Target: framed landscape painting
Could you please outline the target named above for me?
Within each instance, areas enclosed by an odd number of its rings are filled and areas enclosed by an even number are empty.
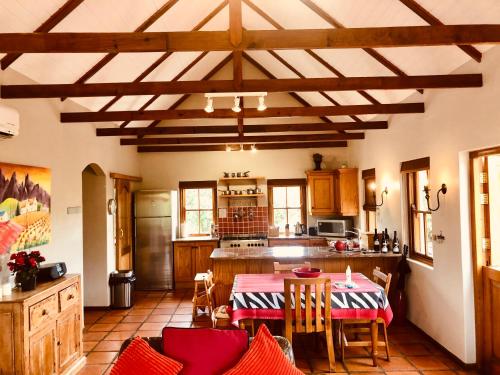
[[[50,194],[51,186],[51,174],[50,169],[45,168],[4,163],[0,163],[0,253],[20,251],[49,243],[51,236],[51,225],[50,216],[51,198]]]

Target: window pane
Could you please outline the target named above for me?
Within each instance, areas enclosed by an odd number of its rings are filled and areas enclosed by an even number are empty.
[[[429,257],[433,257],[433,253],[432,234],[432,217],[429,213],[425,215],[426,235],[426,248],[427,254]]]
[[[417,206],[419,210],[424,211],[428,210],[427,204],[426,202],[424,190],[424,186],[428,185],[428,172],[427,170],[417,171]]]
[[[198,189],[185,189],[185,208],[188,209],[197,209],[199,208],[198,195]]]
[[[421,254],[425,254],[425,249],[423,245],[425,243],[424,240],[423,230],[422,219],[423,214],[419,213],[415,213],[414,216],[414,251],[417,253]]]
[[[368,220],[367,231],[372,232],[373,232],[376,226],[375,224],[376,216],[376,212],[374,211],[366,211],[366,216],[367,214]]]
[[[275,226],[279,226],[279,230],[284,233],[285,228],[285,224],[287,224],[286,211],[285,209],[274,209],[274,224]]]
[[[212,189],[208,188],[209,189],[199,189],[200,209],[212,209],[213,207],[213,196]]]
[[[286,206],[286,187],[273,187],[273,207],[276,208],[285,208]]]
[[[185,228],[186,232],[188,235],[193,234],[198,234],[199,232],[199,211],[186,211],[186,217]]]
[[[200,233],[210,233],[211,225],[213,222],[213,212],[214,211],[211,210],[207,211],[200,211]]]
[[[301,213],[300,209],[289,209],[288,212],[288,222],[290,225],[291,226],[295,225],[297,222],[301,223]]]
[[[287,187],[287,203],[288,207],[293,207],[298,208],[301,206],[300,191],[300,187],[298,186],[295,186],[291,187]]]

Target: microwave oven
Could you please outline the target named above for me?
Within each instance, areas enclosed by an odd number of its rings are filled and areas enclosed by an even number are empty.
[[[352,221],[347,219],[317,219],[317,228],[318,228],[317,232],[318,236],[337,237],[346,237],[347,235],[346,231],[352,230]]]

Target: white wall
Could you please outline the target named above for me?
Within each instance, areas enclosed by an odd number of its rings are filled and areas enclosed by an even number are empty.
[[[434,267],[429,267],[417,262],[411,262],[412,271],[407,288],[409,299],[409,319],[463,361],[468,363],[475,362],[474,302],[471,270],[470,227],[468,197],[468,158],[467,151],[500,144],[500,69],[498,63],[500,59],[500,47],[496,47],[485,54],[482,64],[468,63],[456,72],[483,72],[484,88],[443,90],[427,90],[424,95],[427,111],[423,114],[396,115],[391,118],[388,131],[372,131],[367,133],[367,139],[360,143],[352,143],[352,154],[360,169],[376,168],[378,196],[382,187],[388,185],[390,190],[385,204],[380,210],[378,227],[401,231],[404,220],[401,213],[400,174],[400,162],[407,160],[429,156],[431,161],[430,184],[432,191],[432,204],[436,205],[435,194],[441,183],[448,184],[448,192],[439,211],[433,214],[433,229],[435,234],[442,230],[447,239],[442,244],[434,243]]]
[[[110,171],[134,175],[139,175],[137,156],[135,149],[121,147],[117,138],[96,138],[94,124],[60,124],[59,114],[65,110],[74,111],[85,110],[68,100],[62,103],[59,99],[49,100],[41,99],[40,100],[3,100],[2,103],[13,107],[20,111],[21,119],[20,135],[13,139],[0,141],[0,161],[4,162],[46,167],[51,168],[52,176],[51,198],[52,241],[47,245],[39,248],[49,262],[65,261],[70,273],[82,273],[83,265],[82,213],[67,215],[67,208],[82,206],[82,171],[88,164],[97,163],[106,174],[107,185],[106,192],[108,199],[113,197],[113,183],[109,176]],[[113,218],[107,215],[107,237],[108,271],[114,270]],[[0,83],[18,84],[33,83],[10,69],[0,74]],[[108,299],[108,288],[103,286],[101,292]]]

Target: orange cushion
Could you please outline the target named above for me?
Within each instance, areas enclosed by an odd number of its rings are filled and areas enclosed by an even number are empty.
[[[140,337],[136,337],[119,357],[116,363],[111,370],[111,375],[135,375],[139,374],[146,375],[177,375],[182,369],[183,365],[176,361],[157,352],[157,351],[150,347],[148,343]]]
[[[240,360],[236,366],[230,370],[224,373],[224,375],[239,375],[262,374],[285,375],[301,375],[303,373],[290,363],[281,350],[279,345],[269,331],[265,324],[261,324],[257,333],[248,350]]]

